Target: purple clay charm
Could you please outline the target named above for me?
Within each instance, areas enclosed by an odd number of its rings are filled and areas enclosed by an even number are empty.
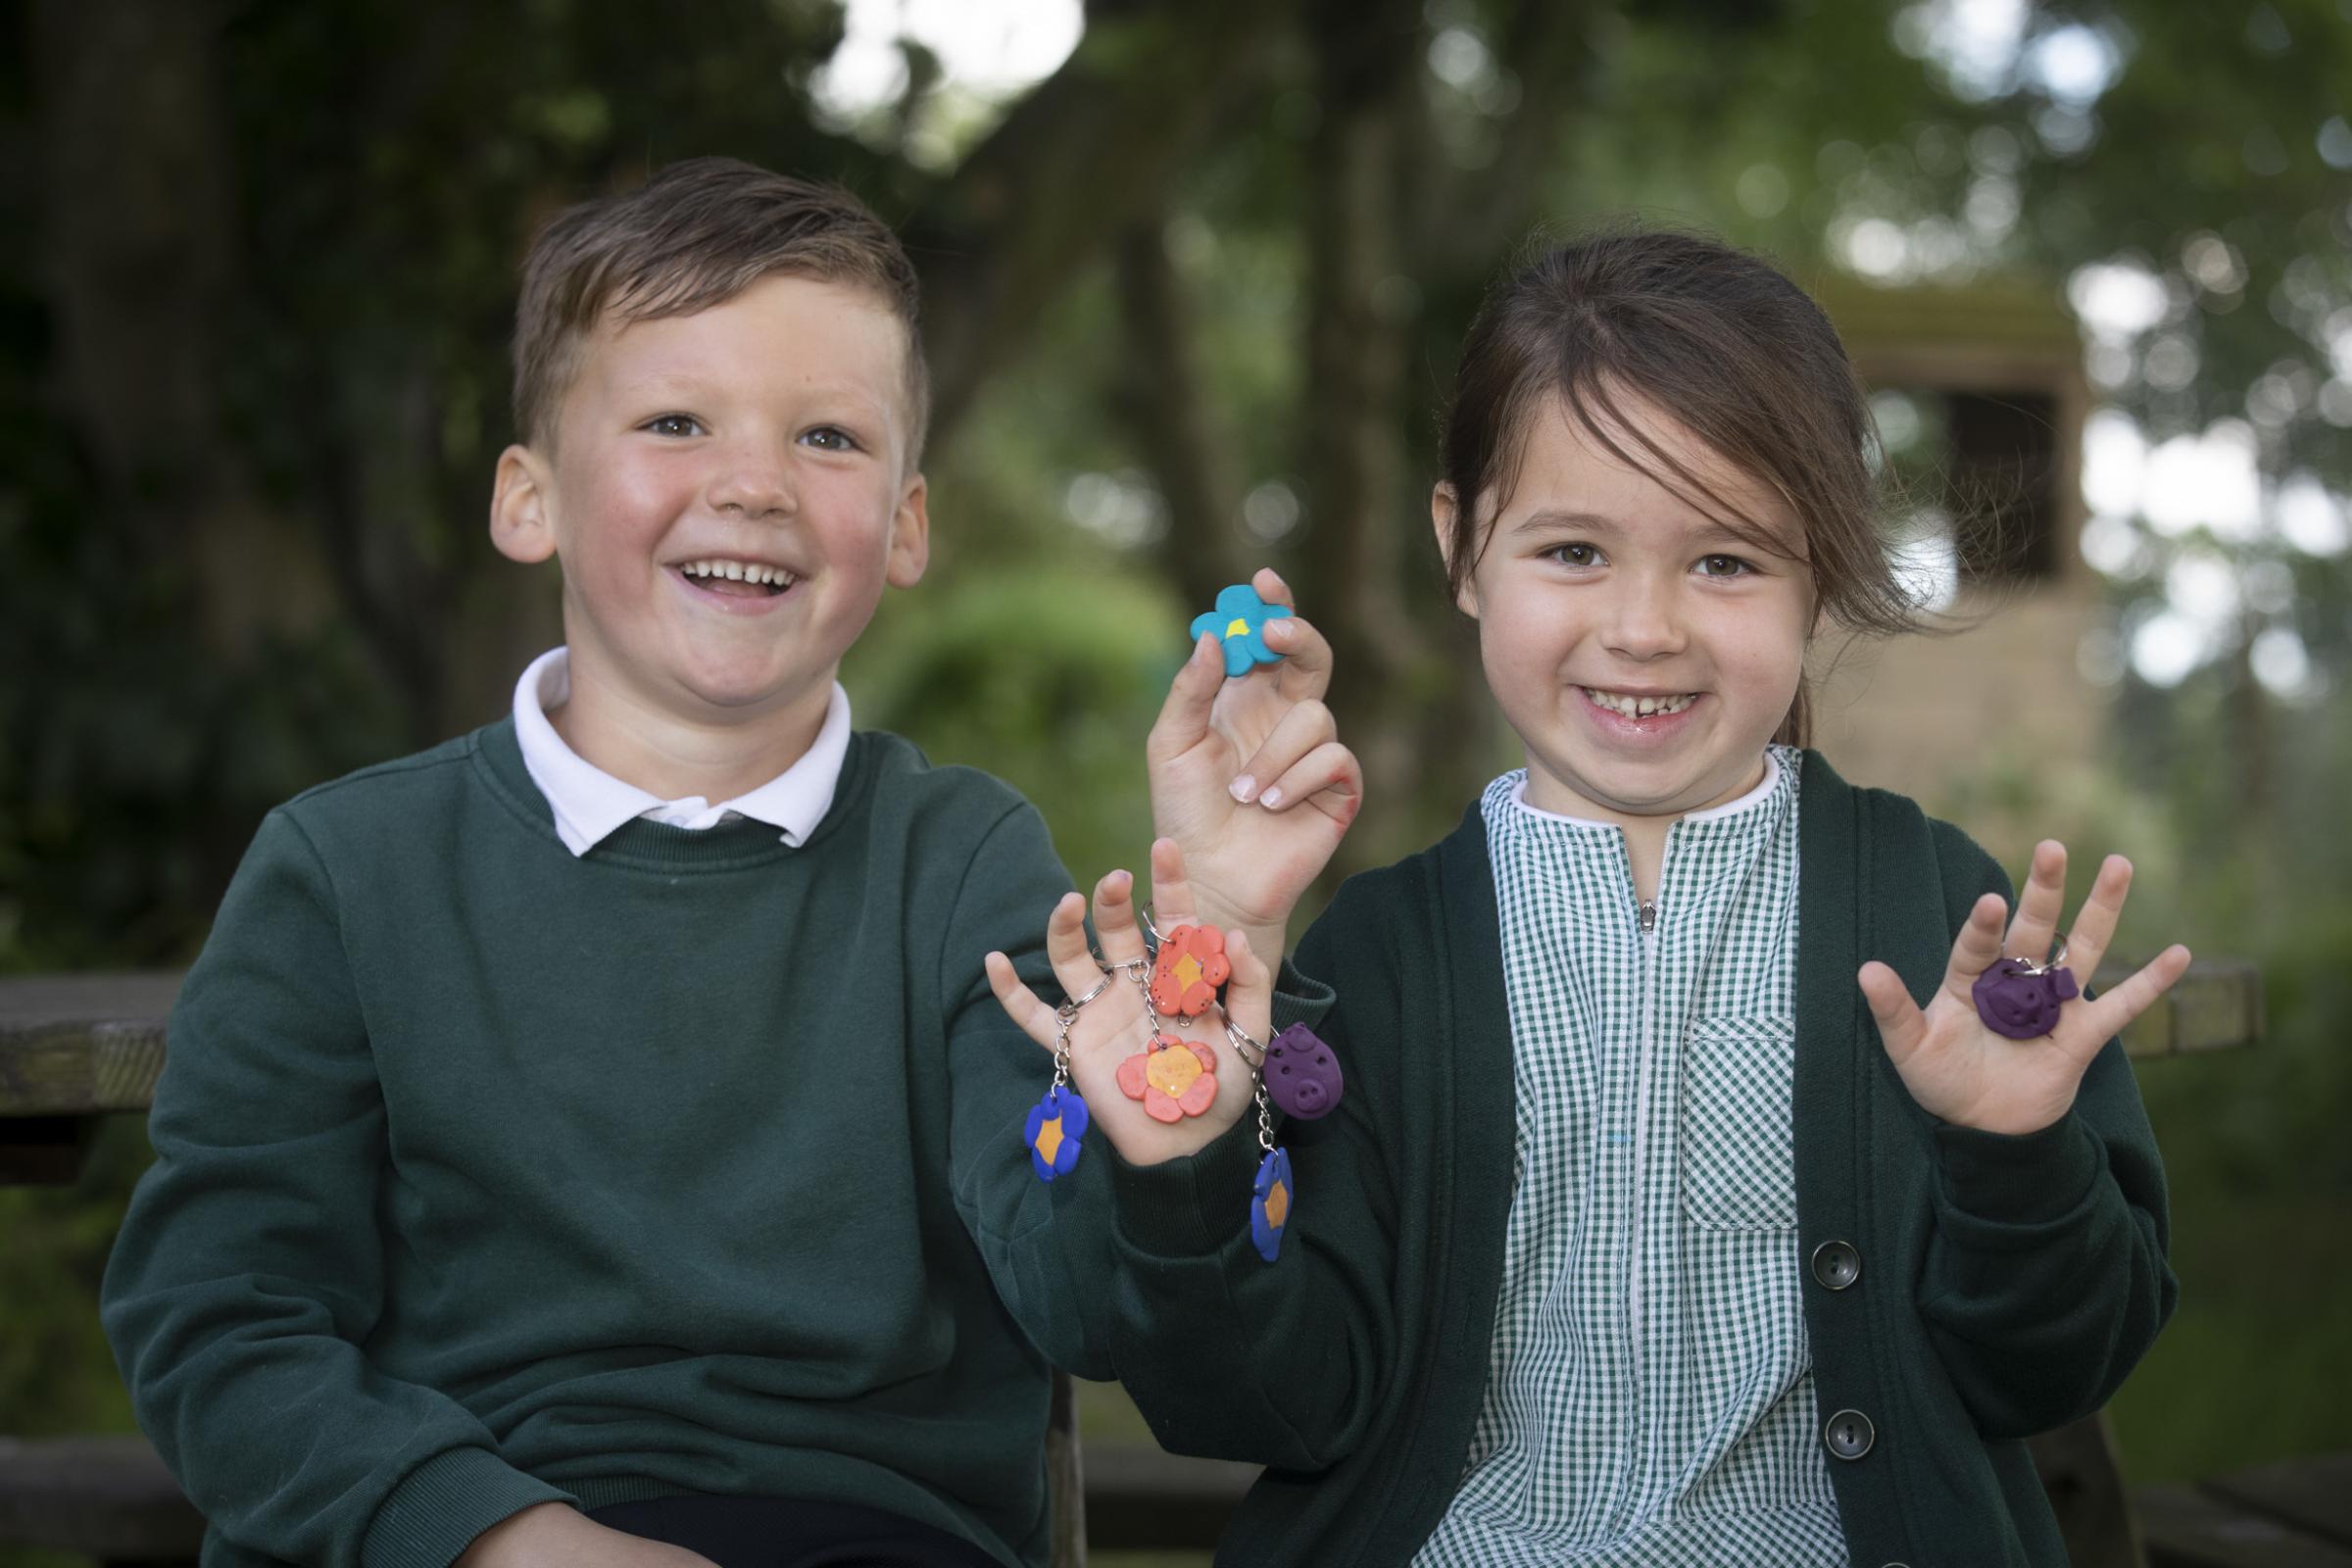
[[[1274,1037],[1267,1049],[1261,1076],[1270,1099],[1288,1117],[1310,1121],[1324,1115],[1338,1105],[1344,1087],[1342,1070],[1330,1047],[1303,1024],[1293,1024]]]
[[[2041,970],[2019,958],[2003,957],[1978,977],[1971,990],[1979,1015],[1987,1027],[2006,1038],[2024,1040],[2050,1034],[2059,1020],[2062,1003],[2081,994],[2072,970],[2062,966]]]

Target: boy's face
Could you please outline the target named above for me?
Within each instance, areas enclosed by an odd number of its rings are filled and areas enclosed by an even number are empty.
[[[716,306],[687,316],[598,325],[557,413],[553,448],[513,447],[502,457],[491,530],[500,550],[518,561],[560,557],[575,691],[588,681],[607,684],[635,710],[696,724],[795,723],[821,711],[841,658],[869,620],[884,587],[915,584],[928,562],[924,480],[907,468],[904,327],[882,301],[857,288],[778,273]]]

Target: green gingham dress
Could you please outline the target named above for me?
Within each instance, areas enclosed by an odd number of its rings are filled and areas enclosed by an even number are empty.
[[[1413,1562],[1450,1568],[1743,1564],[1826,1568],[1848,1560],[1819,1437],[1810,1356],[1802,1318],[1790,1114],[1798,882],[1797,753],[1776,746],[1755,791],[1671,826],[1655,904],[1639,905],[1620,830],[1529,808],[1523,769],[1494,780],[1482,800],[1496,886],[1515,1063],[1515,1186],[1485,1395],[1456,1498]]]

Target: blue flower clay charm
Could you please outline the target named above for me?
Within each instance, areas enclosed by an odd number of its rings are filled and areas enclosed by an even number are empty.
[[[1232,678],[1247,674],[1255,665],[1275,662],[1284,656],[1266,646],[1262,630],[1268,621],[1290,617],[1294,613],[1288,606],[1265,603],[1249,583],[1225,587],[1217,596],[1215,610],[1195,618],[1190,629],[1195,643],[1205,632],[1215,632],[1222,642],[1227,677]]]
[[[1027,1115],[1023,1134],[1037,1178],[1048,1183],[1073,1169],[1082,1151],[1082,1140],[1091,1119],[1082,1097],[1063,1084],[1051,1088]]]
[[[2011,1039],[2031,1039],[2051,1033],[2059,1019],[2063,1003],[2081,994],[2072,970],[2058,966],[2040,968],[2019,958],[2003,957],[1979,976],[1972,986],[1972,998],[1982,1020],[1992,1031]]]
[[[1303,1024],[1293,1024],[1274,1037],[1268,1046],[1262,1073],[1269,1099],[1289,1117],[1309,1121],[1325,1114],[1338,1105],[1344,1086],[1342,1070],[1330,1047]]]
[[[1250,1239],[1258,1252],[1268,1263],[1276,1260],[1295,1200],[1292,1172],[1287,1150],[1275,1149],[1263,1156],[1255,1177],[1250,1214]]]

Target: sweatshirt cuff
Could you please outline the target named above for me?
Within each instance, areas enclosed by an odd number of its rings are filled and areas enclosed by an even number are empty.
[[[528,1506],[547,1501],[573,1502],[568,1494],[518,1471],[486,1447],[458,1447],[437,1452],[411,1471],[386,1497],[370,1523],[360,1549],[363,1568],[448,1568],[481,1533]]]
[[[1271,1015],[1273,1031],[1278,1033],[1294,1024],[1302,1024],[1317,1031],[1337,1001],[1336,992],[1329,985],[1303,975],[1286,956],[1276,974]]]
[[[1147,1166],[1132,1165],[1106,1146],[1118,1234],[1131,1250],[1156,1258],[1183,1258],[1212,1255],[1248,1232],[1255,1169],[1261,1158],[1254,1116],[1246,1112],[1240,1121],[1195,1154]]]
[[[1948,1125],[1935,1129],[1944,1199],[1959,1213],[1997,1225],[2034,1226],[2060,1219],[2082,1204],[2103,1168],[2103,1150],[2089,1128],[2072,1110],[2050,1126],[2030,1134],[2012,1136]]]

